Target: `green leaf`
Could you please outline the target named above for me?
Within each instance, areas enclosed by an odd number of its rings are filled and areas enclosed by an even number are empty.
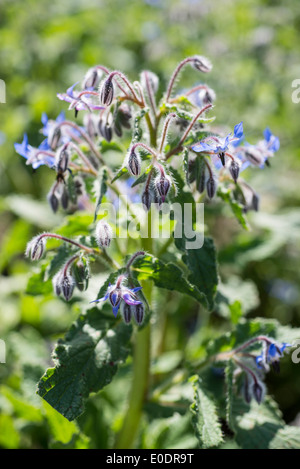
[[[216,309],[219,314],[224,317],[230,317],[233,323],[237,324],[242,315],[247,313],[259,306],[259,297],[257,289],[254,283],[248,280],[242,280],[236,276],[232,276],[227,279],[226,283],[219,283],[218,290],[216,297]]]
[[[64,444],[66,444],[71,440],[73,436],[79,433],[79,429],[75,422],[70,422],[64,417],[55,410],[45,401],[43,403],[44,410],[53,439]]]
[[[194,400],[190,407],[192,414],[192,422],[195,430],[196,436],[199,442],[200,448],[206,449],[209,448],[218,447],[223,441],[221,426],[218,418],[216,406],[212,398],[202,389],[200,379],[196,376],[191,378],[194,391]]]
[[[199,291],[205,294],[208,302],[208,308],[211,310],[214,306],[214,298],[216,293],[218,282],[216,251],[212,238],[205,237],[204,242],[202,247],[198,249],[186,249],[185,253],[182,257],[183,262],[186,264],[190,272],[188,279],[192,285],[196,286]]]
[[[151,279],[157,287],[171,290],[175,290],[184,294],[186,294],[194,298],[205,306],[207,306],[207,302],[204,293],[200,292],[197,287],[190,283],[185,277],[181,269],[175,264],[170,262],[166,263],[150,255],[147,255],[142,258],[136,260],[132,270],[136,272],[139,280],[146,279]]]
[[[116,320],[111,311],[107,314],[94,307],[79,317],[63,339],[59,341],[55,349],[53,357],[55,364],[55,368],[49,368],[39,381],[37,393],[42,397],[55,409],[70,421],[78,417],[84,411],[84,402],[91,392],[97,392],[110,383],[117,371],[120,364],[125,361],[129,352],[128,346],[132,331],[132,327]]]
[[[117,180],[123,175],[128,173],[128,171],[126,167],[124,166],[120,168],[115,175],[111,181],[111,183],[115,182]]]
[[[235,422],[236,441],[242,449],[298,449],[300,446],[300,429],[297,427],[293,427],[285,425],[281,414],[275,401],[268,396],[263,403],[259,405],[253,400],[250,406],[245,403],[242,399],[236,398],[233,403],[233,415]]]
[[[232,211],[234,215],[238,221],[245,230],[249,230],[249,227],[247,219],[243,211],[243,205],[236,201],[232,193],[232,190],[228,188],[223,186],[219,186],[217,193],[218,196],[225,202],[229,204]]]
[[[96,221],[100,205],[101,205],[103,197],[105,194],[107,190],[107,186],[108,172],[106,167],[102,167],[99,173],[99,179],[95,181],[95,182],[96,204],[94,216],[94,222]]]
[[[53,287],[52,282],[48,275],[46,278],[46,272],[47,264],[45,264],[40,267],[40,271],[38,273],[34,273],[29,277],[28,282],[26,288],[26,294],[34,296],[37,295],[45,295],[49,294],[53,292]]]
[[[148,174],[149,174],[153,167],[153,165],[150,165],[150,166],[146,168],[145,172],[135,180],[131,186],[132,187],[134,187],[140,184],[145,182],[147,178]]]

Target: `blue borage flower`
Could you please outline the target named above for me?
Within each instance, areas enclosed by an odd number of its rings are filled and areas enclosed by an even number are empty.
[[[46,138],[37,148],[32,146],[28,144],[28,137],[25,132],[22,143],[15,143],[14,145],[16,152],[27,160],[26,165],[32,165],[33,169],[37,169],[40,165],[46,165],[53,168],[55,162],[53,157],[48,153],[51,149]]]
[[[93,110],[102,110],[106,108],[92,102],[92,97],[96,95],[98,96],[98,93],[93,91],[92,89],[81,90],[79,91],[74,91],[74,87],[79,83],[77,82],[67,89],[66,93],[58,93],[57,96],[60,100],[63,100],[70,103],[68,110],[75,109],[75,113],[81,110],[87,110],[91,112]]]
[[[268,372],[268,365],[272,365],[273,369],[279,373],[279,362],[280,358],[282,358],[284,350],[288,347],[292,346],[291,344],[285,343],[278,344],[274,342],[264,345],[262,353],[255,358],[256,365],[258,369],[263,369]]]
[[[228,149],[229,144],[234,141],[242,139],[243,133],[243,122],[241,122],[234,127],[234,134],[229,133],[225,138],[220,138],[216,136],[210,136],[199,142],[195,144],[190,147],[194,152],[199,153],[206,153],[219,154],[225,153]]]
[[[232,151],[233,155],[237,157],[241,163],[240,173],[244,170],[249,166],[255,166],[260,168],[264,168],[264,166],[269,164],[269,158],[272,158],[277,151],[279,150],[280,146],[280,141],[278,137],[273,135],[269,128],[266,128],[263,133],[264,139],[260,141],[255,145],[249,144],[248,142],[244,142],[241,146],[241,141],[233,143],[234,148]]]
[[[116,318],[120,307],[123,300],[127,305],[134,306],[142,304],[142,301],[139,300],[136,294],[143,287],[136,287],[131,289],[123,285],[123,282],[127,279],[123,274],[117,278],[116,284],[113,285],[109,284],[106,294],[101,298],[91,301],[91,303],[97,303],[109,299],[113,309],[113,313]]]

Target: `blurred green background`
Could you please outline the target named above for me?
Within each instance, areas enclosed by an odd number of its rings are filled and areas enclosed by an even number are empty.
[[[0,0],[0,78],[6,82],[6,104],[0,104],[0,209],[0,250],[0,338],[5,338],[8,345],[7,365],[0,364],[0,447],[46,447],[65,444],[72,438],[72,447],[108,447],[111,436],[106,423],[119,418],[113,413],[115,396],[102,393],[102,400],[108,399],[103,415],[93,412],[82,418],[79,431],[75,424],[70,424],[33,394],[34,385],[48,363],[52,341],[66,330],[78,313],[76,307],[70,308],[50,294],[33,296],[24,294],[29,273],[35,270],[22,256],[27,241],[40,230],[51,229],[62,221],[62,214],[53,215],[46,203],[46,195],[53,180],[53,173],[43,166],[35,173],[14,150],[13,142],[22,142],[23,133],[27,131],[31,145],[37,145],[43,140],[39,132],[42,111],[52,118],[67,107],[55,97],[76,81],[80,81],[89,67],[98,64],[121,70],[134,81],[145,67],[158,73],[164,85],[178,62],[188,55],[199,54],[209,57],[215,68],[204,78],[217,94],[215,110],[216,124],[230,127],[243,120],[247,140],[254,144],[268,125],[281,140],[281,149],[265,171],[249,170],[246,176],[261,196],[261,213],[249,215],[252,231],[244,232],[223,204],[217,204],[208,214],[212,234],[219,249],[220,275],[222,280],[228,280],[234,290],[237,276],[251,283],[249,302],[246,307],[249,316],[275,318],[282,323],[300,327],[299,258],[300,199],[299,182],[300,156],[300,105],[292,102],[292,81],[300,77],[300,12],[298,0],[176,0],[120,1],[74,0],[69,2],[37,0]],[[288,423],[294,420],[300,411],[300,368],[286,360],[282,375],[269,378],[269,388],[278,401]],[[199,83],[199,76],[189,68],[182,73],[180,86],[190,86]],[[216,327],[223,328],[222,315],[217,311],[212,319]],[[99,408],[101,402],[96,397],[89,402],[90,410]],[[176,332],[170,330],[170,344],[177,340]],[[90,444],[81,433],[83,429],[90,439]]]

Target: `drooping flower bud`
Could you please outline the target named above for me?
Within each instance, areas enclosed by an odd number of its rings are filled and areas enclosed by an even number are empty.
[[[142,203],[144,207],[145,210],[148,211],[150,210],[152,201],[152,196],[150,191],[148,190],[150,189],[145,189],[143,193],[142,194]]]
[[[50,129],[48,136],[48,143],[52,150],[54,150],[58,147],[61,137],[61,128],[57,125],[56,125],[51,128]]]
[[[65,185],[64,184],[61,198],[61,205],[64,210],[67,210],[69,202],[69,196],[68,191]]]
[[[141,304],[135,305],[133,314],[137,324],[140,325],[143,323],[144,317],[144,307],[143,303],[139,303]]]
[[[171,178],[167,175],[159,174],[156,178],[154,182],[155,188],[158,194],[161,198],[163,203],[170,189],[171,183]]]
[[[206,186],[207,194],[210,199],[211,199],[215,196],[217,188],[217,182],[214,176],[212,175],[210,175],[207,181]]]
[[[99,70],[98,70],[95,68],[90,68],[87,72],[83,80],[82,85],[82,89],[91,89],[95,88],[98,84],[99,80]]]
[[[61,271],[60,271],[53,277],[52,282],[54,291],[57,296],[60,296],[62,292],[62,286],[63,276]]]
[[[67,273],[63,276],[61,284],[61,291],[66,301],[69,301],[71,298],[72,297],[75,285],[73,277],[68,273]]]
[[[63,147],[59,149],[56,153],[56,157],[55,158],[56,162],[55,164],[57,172],[61,172],[63,173],[67,170],[69,162],[70,156],[70,154],[68,148],[64,145]]]
[[[57,197],[53,191],[52,187],[48,194],[47,198],[50,206],[53,212],[56,213],[58,209],[59,203],[59,201]]]
[[[206,73],[210,72],[212,69],[212,65],[208,58],[207,58],[203,56],[195,56],[192,62],[191,63],[193,67],[194,68],[199,71]]]
[[[263,165],[264,161],[264,158],[262,153],[257,149],[253,146],[254,147],[250,146],[244,148],[244,154],[248,161],[252,164],[256,166],[260,166]]]
[[[99,91],[100,103],[103,105],[108,106],[112,103],[114,96],[114,86],[111,78],[109,77],[103,81],[100,87]]]
[[[141,159],[139,153],[133,148],[131,148],[128,153],[127,157],[126,158],[126,166],[129,172],[132,176],[139,176],[141,172]]]
[[[262,383],[259,383],[257,380],[253,385],[253,393],[254,397],[258,404],[259,404],[262,402],[264,395],[264,389]]]
[[[235,160],[231,160],[229,167],[229,170],[232,177],[235,183],[236,183],[239,175],[240,170],[240,166],[237,160],[233,159]]]
[[[122,308],[122,315],[125,323],[128,324],[131,322],[132,316],[132,306],[124,302],[123,301]]]
[[[38,260],[43,256],[45,249],[46,245],[45,238],[40,236],[36,236],[28,243],[26,248],[25,255],[27,257],[31,256],[30,257],[32,261]]]
[[[102,220],[100,220],[97,225],[96,228],[96,240],[98,245],[101,249],[109,247],[112,239],[113,235],[112,229],[108,223]]]
[[[77,288],[81,291],[85,291],[88,287],[89,279],[90,275],[89,271],[89,267],[88,263],[86,259],[82,257],[81,259],[80,259],[76,262],[72,264],[72,271]]]
[[[202,105],[204,106],[208,104],[212,104],[215,100],[216,99],[216,95],[213,89],[206,87],[208,88],[203,89],[199,91],[198,97]]]

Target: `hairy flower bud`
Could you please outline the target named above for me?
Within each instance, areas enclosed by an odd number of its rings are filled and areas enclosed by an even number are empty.
[[[216,95],[213,89],[209,88],[207,88],[199,91],[198,97],[203,106],[208,105],[206,104],[211,104],[215,101],[216,97]]]
[[[236,181],[237,183],[238,175],[239,177],[240,166],[237,160],[231,160],[229,167],[229,170],[232,177],[235,183]]]
[[[146,211],[149,211],[151,207],[152,200],[152,196],[149,190],[150,189],[145,189],[142,195],[142,204],[143,204]]]
[[[264,158],[262,153],[257,149],[253,146],[254,147],[250,146],[244,148],[244,154],[248,161],[252,164],[256,166],[261,166],[264,162]]]
[[[30,257],[32,261],[38,260],[43,256],[45,249],[46,245],[45,238],[40,236],[36,236],[28,243],[26,248],[25,255],[27,257],[31,256]]]
[[[90,68],[87,72],[83,80],[82,85],[82,89],[91,89],[95,88],[98,84],[99,80],[99,70],[98,70],[95,68]]]
[[[109,247],[111,240],[113,236],[112,229],[108,223],[102,220],[100,220],[97,225],[96,228],[96,240],[98,245],[101,249]]]
[[[61,137],[61,128],[57,125],[51,128],[48,135],[48,143],[52,150],[54,150],[58,147]]]
[[[144,319],[144,306],[141,302],[141,304],[135,305],[133,314],[137,324],[140,325],[141,325]]]
[[[50,206],[53,212],[56,213],[58,209],[59,203],[59,201],[57,197],[53,191],[52,187],[50,191],[48,194],[47,198]]]
[[[56,153],[56,157],[55,158],[56,162],[55,164],[57,172],[61,172],[63,173],[67,170],[69,162],[70,156],[70,154],[68,148],[67,149],[65,145],[63,147],[59,149]]]
[[[73,277],[68,273],[67,273],[62,277],[61,286],[61,291],[66,301],[69,301],[71,298],[72,297],[75,285]]]
[[[217,182],[215,178],[211,175],[208,179],[206,185],[207,194],[210,199],[211,199],[215,196],[217,188]]]
[[[160,174],[162,175],[157,176],[154,182],[155,188],[159,196],[161,197],[163,203],[170,189],[171,183],[171,179],[169,176]]]
[[[123,301],[122,310],[122,315],[125,323],[128,324],[131,322],[132,314],[132,306],[124,302]]]
[[[202,56],[195,56],[192,62],[191,63],[193,67],[193,68],[204,73],[210,72],[212,68],[212,65],[210,61],[206,57]]]
[[[100,87],[99,91],[100,103],[103,105],[108,106],[111,104],[114,97],[114,86],[111,78],[109,77],[103,81]]]
[[[141,159],[139,153],[135,151],[132,147],[131,151],[130,149],[126,158],[126,166],[129,172],[132,176],[139,176],[141,172]]]
[[[257,381],[253,384],[253,393],[254,397],[258,404],[259,404],[262,402],[264,395],[264,389],[262,384]]]
[[[61,205],[64,210],[67,210],[69,202],[69,195],[66,187],[64,184],[61,198]]]
[[[90,275],[89,271],[89,267],[88,263],[85,258],[81,258],[76,262],[72,264],[72,272],[77,288],[81,291],[85,291],[88,287],[89,279]]]

